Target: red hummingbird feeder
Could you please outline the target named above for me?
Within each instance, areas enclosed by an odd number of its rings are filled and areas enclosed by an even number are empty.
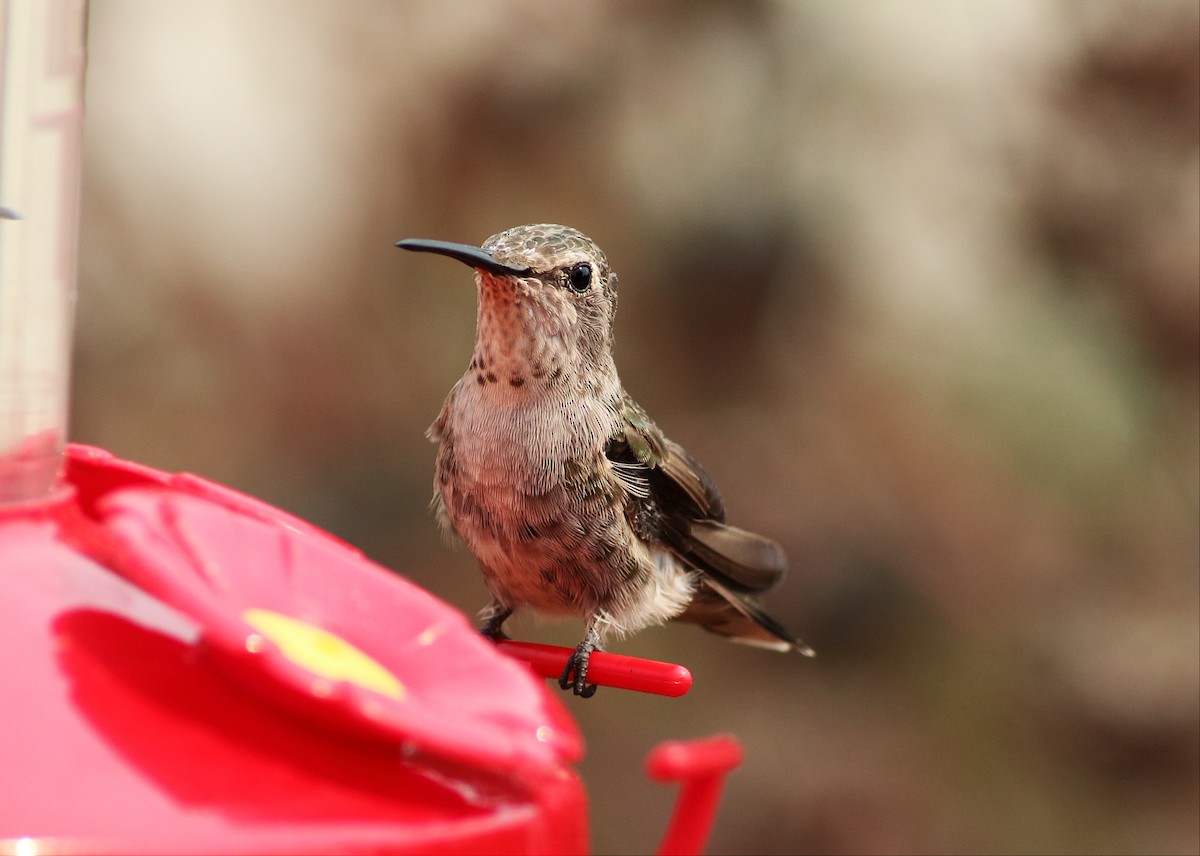
[[[575,766],[584,752],[577,725],[541,678],[560,674],[570,649],[511,642],[497,647],[480,636],[461,613],[319,529],[269,505],[194,475],[164,473],[64,439],[74,258],[85,9],[66,0],[11,0],[4,25],[0,104],[4,158],[0,162],[0,516],[0,676],[11,697],[0,713],[0,853],[33,854],[584,853],[588,847],[587,799]],[[740,763],[742,751],[732,737],[663,744],[651,753],[646,772],[657,781],[681,783],[677,805],[659,853],[699,853],[708,837],[724,775]],[[680,666],[596,653],[588,676],[594,683],[673,696],[687,692],[692,676]]]

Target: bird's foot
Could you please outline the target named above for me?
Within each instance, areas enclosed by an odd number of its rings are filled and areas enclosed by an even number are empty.
[[[585,639],[570,656],[559,680],[559,687],[564,690],[572,689],[575,695],[584,698],[590,698],[597,691],[597,686],[586,682],[590,656],[596,646]]]
[[[479,631],[483,636],[494,643],[507,641],[511,638],[503,632],[502,625],[511,615],[513,610],[497,606],[485,611],[485,622]]]
[[[479,629],[480,634],[485,638],[494,643],[499,643],[505,641],[510,641],[511,637],[499,628],[493,628],[486,626]]]

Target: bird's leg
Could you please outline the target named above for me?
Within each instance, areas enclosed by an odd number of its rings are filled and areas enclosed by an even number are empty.
[[[569,658],[562,674],[559,679],[559,686],[564,690],[573,689],[574,694],[583,698],[589,698],[596,692],[597,686],[586,682],[590,656],[592,652],[600,649],[600,637],[599,626],[603,618],[597,615],[589,620],[584,638]]]
[[[480,617],[485,621],[479,632],[486,638],[493,642],[498,642],[510,639],[502,630],[502,624],[513,614],[513,609],[504,605],[494,598],[491,603],[480,613]]]

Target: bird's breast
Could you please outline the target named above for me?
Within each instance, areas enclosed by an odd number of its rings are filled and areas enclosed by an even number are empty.
[[[560,401],[522,407],[494,407],[468,394],[448,403],[450,411],[441,432],[436,484],[446,516],[490,576],[488,585],[512,602],[526,602],[548,610],[575,611],[607,601],[624,582],[644,572],[647,560],[624,516],[624,490],[603,451],[607,439],[616,428],[616,412],[596,400]]]

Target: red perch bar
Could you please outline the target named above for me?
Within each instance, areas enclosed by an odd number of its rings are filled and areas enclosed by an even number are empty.
[[[692,686],[692,675],[688,669],[680,665],[597,651],[592,654],[589,661],[588,680],[597,685],[674,697],[685,695]],[[525,662],[541,677],[556,679],[560,677],[572,652],[571,648],[534,643],[507,640],[499,643],[499,648],[512,656]]]

